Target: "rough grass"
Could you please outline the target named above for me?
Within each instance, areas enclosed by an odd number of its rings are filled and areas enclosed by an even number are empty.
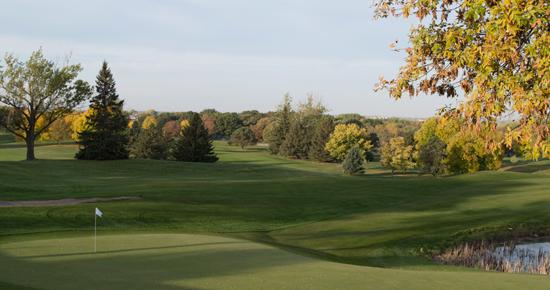
[[[464,269],[433,264],[426,256],[427,252],[444,248],[464,239],[473,239],[520,228],[529,230],[550,225],[550,175],[547,169],[550,161],[543,161],[531,164],[536,170],[486,172],[444,178],[410,175],[392,177],[376,164],[369,164],[366,176],[344,176],[336,165],[283,159],[271,156],[259,147],[245,151],[216,142],[216,147],[221,159],[216,164],[197,164],[163,161],[136,160],[95,162],[70,160],[76,149],[73,145],[38,146],[37,157],[43,159],[34,162],[16,161],[24,158],[24,148],[15,146],[0,148],[0,200],[20,200],[86,197],[141,196],[143,200],[42,208],[0,208],[0,241],[16,237],[24,240],[31,236],[22,233],[66,231],[78,233],[89,231],[93,221],[93,208],[99,206],[106,215],[100,224],[100,231],[116,231],[218,233],[271,244],[297,254],[362,265],[450,272],[440,274],[454,277],[457,289],[466,289],[491,277],[486,273],[475,273],[476,281],[462,280]],[[492,289],[503,289],[525,279],[523,275],[510,275],[491,284]],[[426,285],[433,282],[442,283],[432,271],[422,276]],[[408,271],[399,271],[394,275],[404,275],[395,279],[406,281]],[[388,286],[375,289],[408,289]]]

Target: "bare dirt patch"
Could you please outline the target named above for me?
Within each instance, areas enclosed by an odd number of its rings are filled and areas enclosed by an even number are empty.
[[[113,201],[141,200],[141,197],[131,196],[119,196],[121,197],[101,198],[82,198],[78,199],[72,198],[52,200],[37,200],[15,201],[0,201],[0,207],[30,207],[53,206],[59,206],[76,205],[86,203],[104,202]]]

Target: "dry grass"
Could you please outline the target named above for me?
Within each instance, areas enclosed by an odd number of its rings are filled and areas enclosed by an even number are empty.
[[[442,263],[483,269],[488,271],[511,272],[518,272],[547,275],[550,275],[550,254],[540,249],[536,252],[528,249],[517,249],[515,243],[509,243],[504,245],[486,241],[466,243],[450,249],[434,257],[438,262]]]

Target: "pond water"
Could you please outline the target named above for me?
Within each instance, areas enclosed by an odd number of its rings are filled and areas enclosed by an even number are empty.
[[[538,268],[542,266],[547,266],[550,261],[550,242],[545,242],[541,243],[519,244],[511,247],[505,246],[494,248],[493,256],[499,260],[507,262],[514,265],[521,271],[531,272],[530,269]]]

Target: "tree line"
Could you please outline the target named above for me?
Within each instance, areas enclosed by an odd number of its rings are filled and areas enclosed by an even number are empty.
[[[34,160],[34,144],[36,140],[49,141],[73,140],[79,144],[79,150],[75,157],[79,159],[104,160],[135,158],[178,160],[200,162],[213,162],[217,160],[211,141],[219,139],[243,148],[260,143],[266,144],[270,153],[290,158],[341,163],[345,173],[355,174],[363,171],[365,162],[376,160],[393,172],[405,172],[413,169],[435,175],[499,169],[503,156],[512,154],[533,159],[539,158],[541,154],[533,154],[532,146],[523,141],[514,141],[509,147],[503,140],[515,123],[502,123],[495,129],[487,127],[475,129],[464,125],[468,121],[459,115],[442,114],[422,122],[397,118],[379,119],[353,114],[329,115],[326,107],[312,96],[294,107],[290,96],[286,95],[281,104],[275,111],[263,113],[256,110],[239,112],[219,112],[214,109],[207,109],[200,112],[147,112],[123,111],[123,101],[118,96],[113,75],[105,61],[102,66],[93,87],[78,78],[81,66],[66,64],[59,66],[45,58],[39,49],[24,63],[9,54],[5,59],[5,67],[0,68],[0,102],[4,104],[0,109],[0,125],[27,144],[27,160]],[[88,101],[90,105],[86,111],[78,111],[79,106]]]
[[[129,114],[123,110],[124,101],[119,98],[114,77],[107,63],[103,62],[94,86],[95,94],[89,84],[76,78],[82,69],[79,65],[68,65],[58,66],[53,62],[44,58],[42,50],[34,52],[25,63],[10,55],[5,56],[5,68],[0,69],[0,102],[4,104],[0,109],[0,124],[8,131],[25,142],[27,149],[27,160],[35,160],[34,148],[36,140],[55,137],[59,140],[69,137],[76,140],[80,148],[74,158],[88,160],[110,160],[127,159],[132,155],[137,158],[152,158],[196,162],[214,162],[219,160],[213,150],[212,140],[199,115],[195,112],[187,119],[187,123],[169,138],[157,138],[155,125],[151,125],[137,135],[132,135]],[[91,102],[85,113],[76,113],[75,110],[86,101]]]

